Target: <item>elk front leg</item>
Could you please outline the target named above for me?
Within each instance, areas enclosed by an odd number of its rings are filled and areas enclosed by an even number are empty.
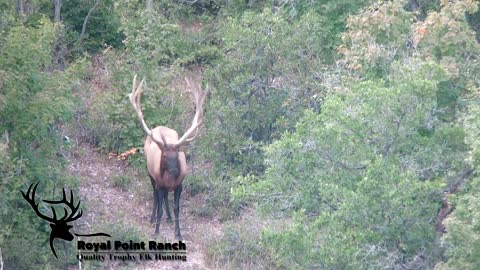
[[[163,209],[162,205],[164,200],[165,193],[169,192],[166,189],[162,188],[158,188],[157,191],[157,217],[155,229],[155,234],[157,235],[159,232],[159,227],[162,215],[163,215]]]
[[[180,196],[183,189],[181,184],[174,191],[174,204],[175,224],[175,234],[177,239],[179,240],[183,240],[180,230],[179,221],[180,200]]]
[[[151,181],[153,192],[153,209],[150,221],[153,224],[155,221],[156,214],[157,208],[157,194],[155,186],[155,182],[153,178],[149,175]]]
[[[167,215],[167,222],[170,223],[171,223],[172,219],[170,210],[169,206],[168,197],[168,190],[165,194],[164,198],[165,208]]]

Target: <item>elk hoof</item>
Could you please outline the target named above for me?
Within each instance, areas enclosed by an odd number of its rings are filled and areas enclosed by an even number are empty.
[[[176,239],[180,241],[184,240],[183,239],[182,235],[179,233],[176,234]]]
[[[167,217],[167,220],[166,218],[167,223],[172,223],[172,218],[171,217]]]

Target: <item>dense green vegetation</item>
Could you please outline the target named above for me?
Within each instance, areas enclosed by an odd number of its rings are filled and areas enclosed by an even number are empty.
[[[190,124],[191,108],[183,92],[173,93],[170,86],[185,72],[202,72],[203,82],[211,90],[205,110],[205,126],[189,152],[203,171],[186,181],[191,194],[202,193],[209,199],[195,210],[198,215],[220,216],[224,226],[224,236],[209,243],[209,262],[217,268],[290,269],[480,269],[480,263],[480,59],[480,13],[477,0],[442,1],[426,0],[409,1],[301,0],[226,1],[214,0],[182,1],[156,0],[149,9],[139,0],[100,1],[86,0],[62,1],[60,21],[54,15],[54,2],[44,0],[0,1],[0,247],[7,269],[58,269],[69,264],[52,259],[47,246],[36,235],[49,230],[47,223],[35,223],[34,214],[17,191],[40,181],[39,192],[46,193],[64,185],[76,189],[78,180],[64,173],[75,143],[88,143],[102,152],[121,151],[142,145],[143,132],[126,98],[134,73],[147,78],[147,89],[142,105],[149,126],[165,125],[181,131]],[[93,67],[100,61],[108,72],[108,81],[101,92],[92,93]],[[130,156],[130,167],[141,169],[145,166],[142,155]],[[119,177],[114,184],[126,189],[128,179]],[[87,105],[80,97],[93,97]]]

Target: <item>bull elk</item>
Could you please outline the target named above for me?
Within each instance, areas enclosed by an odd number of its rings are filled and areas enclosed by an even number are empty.
[[[144,144],[144,151],[147,164],[147,170],[152,184],[154,201],[151,222],[155,222],[155,234],[159,234],[159,225],[163,212],[162,205],[164,201],[167,214],[167,221],[171,221],[171,216],[168,203],[168,192],[174,192],[175,235],[178,240],[182,240],[179,224],[179,207],[180,197],[182,190],[182,183],[186,175],[187,167],[185,153],[186,146],[195,139],[198,133],[198,129],[203,121],[203,106],[207,92],[201,90],[201,86],[192,84],[186,77],[185,79],[187,84],[192,90],[195,100],[196,106],[195,115],[191,125],[181,138],[176,131],[164,126],[159,126],[151,130],[146,124],[141,109],[141,96],[143,92],[144,79],[137,85],[136,78],[136,74],[133,81],[132,93],[129,96],[130,101],[135,110],[143,128],[147,135]]]

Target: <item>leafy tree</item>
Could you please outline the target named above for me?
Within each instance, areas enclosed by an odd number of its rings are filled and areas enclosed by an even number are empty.
[[[244,175],[248,173],[258,174],[263,172],[261,146],[277,137],[285,130],[291,129],[305,108],[319,109],[319,103],[324,94],[320,85],[320,78],[316,72],[325,64],[323,41],[329,36],[322,30],[323,20],[313,13],[306,14],[298,21],[290,22],[280,13],[273,13],[266,9],[261,13],[245,12],[241,18],[227,18],[220,27],[218,35],[223,37],[222,44],[225,57],[207,72],[210,81],[218,92],[212,98],[211,106],[216,113],[211,115],[213,127],[209,136],[212,140],[207,144],[214,145],[220,150],[210,154],[222,164],[236,171],[233,175],[237,173]]]
[[[6,31],[5,43],[1,44],[0,73],[0,132],[3,136],[0,160],[0,174],[2,181],[0,188],[1,205],[0,218],[0,245],[12,248],[2,250],[7,267],[18,269],[31,269],[32,265],[39,264],[52,268],[60,268],[59,261],[51,261],[48,248],[38,236],[42,231],[48,236],[49,227],[47,223],[39,221],[29,206],[17,192],[26,188],[30,183],[41,182],[41,191],[53,190],[56,185],[67,185],[74,188],[75,179],[64,175],[63,165],[65,161],[61,156],[67,152],[59,126],[61,122],[69,118],[73,106],[72,93],[85,66],[81,60],[63,72],[47,72],[52,59],[51,52],[56,30],[54,25],[47,20],[41,20],[39,25],[35,27],[16,25]],[[30,249],[33,240],[38,249]]]
[[[480,141],[478,135],[480,131],[480,109],[478,99],[478,87],[469,104],[465,113],[464,125],[466,136],[465,140],[470,149],[469,154],[467,159],[471,167],[475,170],[473,180],[464,179],[462,184],[457,194],[449,195],[448,199],[454,206],[454,210],[450,216],[444,221],[447,232],[442,239],[442,245],[446,250],[446,259],[436,265],[436,269],[476,269],[480,263],[479,259],[480,253],[480,247],[479,243],[480,235],[479,217],[480,209],[480,201],[478,197],[480,184],[480,179],[478,175],[478,171],[480,164]]]
[[[466,150],[458,140],[463,140],[463,133],[460,128],[442,124],[436,120],[436,93],[439,81],[445,80],[446,72],[436,64],[419,64],[408,67],[402,67],[387,81],[369,81],[354,83],[346,94],[327,96],[320,114],[307,111],[296,127],[295,132],[285,134],[280,140],[266,147],[266,175],[261,178],[244,178],[239,180],[240,186],[233,192],[236,197],[253,196],[260,208],[278,217],[289,218],[295,213],[302,213],[287,230],[279,232],[266,230],[265,243],[278,259],[278,263],[288,268],[308,268],[312,267],[352,269],[368,269],[380,266],[395,268],[399,263],[416,267],[431,267],[435,258],[435,232],[430,220],[435,218],[439,200],[439,190],[443,183],[440,179],[461,169],[461,163],[451,163]],[[307,242],[293,240],[298,235]],[[287,254],[286,250],[295,250],[299,252]],[[424,259],[418,260],[418,254],[423,254]]]
[[[62,2],[62,21],[65,26],[68,33],[67,41],[73,49],[82,51],[97,52],[108,46],[118,47],[122,47],[123,34],[119,31],[120,23],[120,19],[114,9],[114,1],[108,0],[97,1],[95,0],[73,0]]]
[[[366,9],[358,15],[350,16],[347,21],[347,31],[342,34],[342,44],[339,48],[339,52],[344,56],[342,62],[350,69],[359,71],[367,76],[377,76],[381,77],[387,75],[390,64],[395,60],[403,57],[405,52],[410,30],[410,24],[413,19],[413,14],[404,10],[403,5],[401,1],[394,1],[375,5]]]

